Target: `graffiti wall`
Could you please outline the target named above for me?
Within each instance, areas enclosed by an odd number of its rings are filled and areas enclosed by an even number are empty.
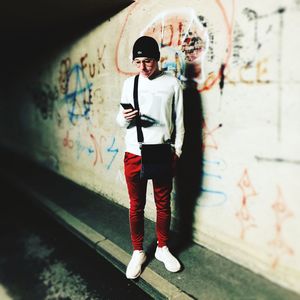
[[[281,285],[300,293],[300,205],[298,199],[300,192],[300,142],[299,61],[297,57],[300,41],[295,30],[300,24],[300,0],[279,1],[195,0],[169,0],[161,1],[139,0],[70,45],[49,61],[33,68],[29,76],[13,90],[1,91],[1,96],[10,99],[1,105],[1,143],[23,153],[56,172],[105,196],[112,201],[128,207],[128,199],[123,171],[124,131],[118,127],[115,121],[118,110],[123,80],[136,73],[130,58],[132,43],[141,35],[153,36],[159,42],[161,49],[160,68],[180,79],[186,89],[190,88],[189,83],[193,83],[193,101],[187,95],[184,100],[187,107],[194,101],[198,102],[200,118],[194,119],[195,109],[185,110],[185,117],[191,139],[187,139],[186,151],[190,151],[201,174],[197,180],[185,169],[186,174],[192,177],[184,185],[188,187],[193,182],[192,193],[187,192],[182,198],[195,198],[190,212],[193,216],[192,231],[194,241],[260,274]],[[155,208],[150,187],[145,216],[155,220]],[[178,217],[176,203],[181,187],[174,183],[173,206],[174,225]],[[201,139],[201,146],[192,142]],[[12,124],[11,116],[17,121]]]

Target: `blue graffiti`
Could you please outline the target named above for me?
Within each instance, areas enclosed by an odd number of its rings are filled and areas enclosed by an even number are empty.
[[[110,146],[106,149],[108,153],[113,153],[112,159],[111,160],[107,166],[108,171],[110,169],[113,162],[115,158],[119,151],[118,148],[113,148],[115,143],[115,137],[114,137],[112,142],[111,146]]]
[[[94,154],[94,150],[93,148],[82,145],[80,141],[79,140],[79,139],[75,141],[76,149],[77,159],[78,161],[80,157],[83,152],[85,152],[89,157],[93,152]]]
[[[161,69],[167,72],[172,74],[180,80],[185,79],[181,77],[184,73],[185,67],[185,58],[182,52],[175,49],[171,47],[163,46],[163,53],[164,59],[162,62]]]
[[[212,177],[219,179],[221,179],[223,178],[219,175],[214,174],[210,173],[204,171],[203,174],[203,176]]]
[[[204,207],[211,207],[220,206],[224,204],[227,200],[227,195],[222,191],[207,187],[201,187],[201,192],[203,193],[207,193],[214,197],[207,203],[201,203],[201,201],[200,200],[199,206]],[[206,176],[215,179],[219,181],[223,179],[221,175],[205,171],[205,167],[209,165],[217,166],[219,169],[221,165],[221,161],[215,160],[211,160],[203,159],[203,176]]]
[[[91,98],[92,83],[89,82],[82,68],[79,64],[75,64],[69,71],[67,75],[65,101],[67,102],[68,110],[68,114],[70,122],[74,125],[75,121],[82,117],[88,119],[89,117],[90,107],[92,103]]]
[[[220,166],[221,165],[221,161],[217,160],[208,160],[204,158],[203,157],[203,162],[204,164],[208,164]]]
[[[207,203],[205,204],[200,202],[199,206],[204,207],[211,207],[220,206],[224,204],[227,200],[227,196],[224,192],[220,191],[213,190],[207,189],[202,187],[201,190],[204,193],[208,193],[210,194],[218,197],[218,200],[214,202],[214,201],[209,202],[211,203]]]

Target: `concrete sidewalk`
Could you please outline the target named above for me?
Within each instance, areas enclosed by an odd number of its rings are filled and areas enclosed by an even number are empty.
[[[0,176],[7,178],[18,188],[29,194],[35,203],[44,209],[58,221],[108,260],[125,274],[126,266],[130,259],[132,251],[129,234],[128,210],[75,183],[13,153],[0,148],[1,160],[1,167]],[[279,300],[300,300],[300,295],[291,292],[201,246],[193,244],[183,249],[174,248],[175,253],[183,265],[183,270],[178,273],[169,273],[160,262],[153,258],[155,247],[155,224],[149,220],[145,221],[145,248],[149,257],[145,268],[140,278],[134,281],[138,286],[143,289],[155,299],[193,299],[216,300],[258,299]],[[175,235],[172,235],[173,241],[175,241]]]

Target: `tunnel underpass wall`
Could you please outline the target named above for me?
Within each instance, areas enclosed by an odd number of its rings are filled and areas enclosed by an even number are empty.
[[[203,148],[197,150],[201,159],[202,178],[194,209],[193,235],[194,241],[258,273],[283,286],[300,293],[300,204],[298,200],[300,192],[300,144],[299,59],[297,59],[300,42],[294,30],[300,26],[300,2],[296,0],[282,1],[245,1],[195,0],[176,1],[145,1],[136,2],[63,49],[28,71],[28,75],[19,82],[14,82],[13,89],[1,88],[0,95],[6,101],[1,101],[1,144],[26,155],[50,169],[94,191],[123,206],[128,207],[128,197],[123,173],[124,131],[118,127],[115,120],[118,110],[123,81],[136,71],[130,60],[131,47],[136,38],[143,34],[154,36],[161,45],[161,68],[185,82],[185,71],[192,63],[196,70],[201,69],[201,74],[194,72],[193,78],[201,99],[203,121],[198,122],[202,132]],[[155,221],[155,209],[152,190],[149,186],[146,216]],[[176,208],[173,201],[172,212],[176,220]],[[176,199],[176,188],[171,196]]]

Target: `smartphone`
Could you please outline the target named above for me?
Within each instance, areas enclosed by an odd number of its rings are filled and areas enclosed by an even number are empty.
[[[125,109],[130,109],[134,110],[134,106],[133,108],[132,104],[128,103],[120,103],[121,106]]]

